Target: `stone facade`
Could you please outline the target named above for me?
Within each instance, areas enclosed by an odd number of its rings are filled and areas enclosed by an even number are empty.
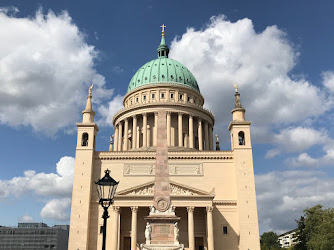
[[[236,102],[229,128],[231,135],[231,151],[214,150],[213,133],[214,115],[203,107],[204,99],[199,91],[185,85],[161,82],[153,85],[147,84],[131,90],[124,98],[124,108],[114,115],[114,134],[108,151],[95,151],[95,142],[98,128],[94,121],[94,112],[91,105],[91,93],[89,93],[82,123],[78,123],[78,133],[72,203],[69,250],[101,249],[102,241],[102,209],[93,183],[103,176],[106,169],[111,170],[111,175],[115,180],[120,181],[113,206],[109,208],[110,217],[107,222],[107,238],[106,249],[113,250],[146,249],[159,249],[256,250],[260,248],[250,129],[250,122],[245,121],[245,110],[241,107],[240,96],[236,89]],[[144,234],[147,223],[151,223],[152,243],[148,244]],[[163,219],[172,207],[174,216]],[[151,212],[153,205],[155,211],[154,217]],[[177,230],[174,226],[177,221]]]

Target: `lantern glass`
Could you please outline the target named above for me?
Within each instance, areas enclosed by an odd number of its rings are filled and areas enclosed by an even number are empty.
[[[113,199],[116,192],[117,187],[119,182],[115,181],[109,174],[111,172],[107,169],[105,172],[105,176],[96,182],[95,182],[99,198],[99,203],[104,207],[108,207],[113,203]]]

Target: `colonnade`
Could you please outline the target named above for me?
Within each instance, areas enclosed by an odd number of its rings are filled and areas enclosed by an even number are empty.
[[[213,150],[213,137],[212,132],[213,128],[212,124],[207,121],[189,114],[178,112],[173,113],[168,111],[167,114],[167,122],[166,126],[167,132],[167,142],[168,146],[175,146],[180,147],[195,148],[199,150]],[[141,147],[145,148],[152,146],[156,146],[157,136],[157,112],[150,113],[145,113],[138,115],[134,115],[118,122],[115,126],[113,148],[114,151],[124,151],[137,149]],[[174,136],[178,138],[172,138],[172,116],[174,116],[177,115],[177,126],[174,131]],[[148,116],[154,116],[154,121],[149,127],[148,122]],[[186,128],[183,128],[184,124],[184,119],[188,120]],[[141,127],[138,126],[139,119],[141,122]],[[142,134],[141,146],[139,138]],[[128,125],[132,123],[132,129]],[[150,137],[151,133],[153,137],[151,141]],[[194,127],[196,128],[195,133],[194,132]]]
[[[111,250],[117,250],[119,245],[118,243],[120,227],[119,221],[120,215],[120,207],[113,206],[112,213],[112,225],[110,230],[112,235],[111,236]],[[210,206],[206,208],[206,216],[207,234],[207,238],[208,250],[214,250],[214,246],[213,217],[212,213],[214,207]],[[188,217],[188,232],[189,250],[195,250],[195,243],[194,220],[194,211],[196,207],[192,206],[187,207]],[[136,249],[137,241],[137,223],[138,207],[134,205],[131,209],[132,218],[131,216],[131,249]]]

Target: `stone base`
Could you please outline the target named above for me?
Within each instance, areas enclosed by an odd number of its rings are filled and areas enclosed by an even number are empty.
[[[175,245],[171,244],[169,245],[153,244],[141,244],[140,247],[141,250],[182,250],[184,249],[184,245],[183,244]]]

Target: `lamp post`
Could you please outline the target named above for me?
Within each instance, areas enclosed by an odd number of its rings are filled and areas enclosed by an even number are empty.
[[[99,198],[99,202],[103,208],[104,210],[102,217],[104,219],[103,226],[103,237],[102,250],[105,250],[106,232],[106,226],[107,218],[109,218],[108,212],[108,208],[113,204],[113,199],[119,182],[116,181],[109,175],[110,171],[109,169],[105,170],[105,176],[96,182],[95,182]]]

